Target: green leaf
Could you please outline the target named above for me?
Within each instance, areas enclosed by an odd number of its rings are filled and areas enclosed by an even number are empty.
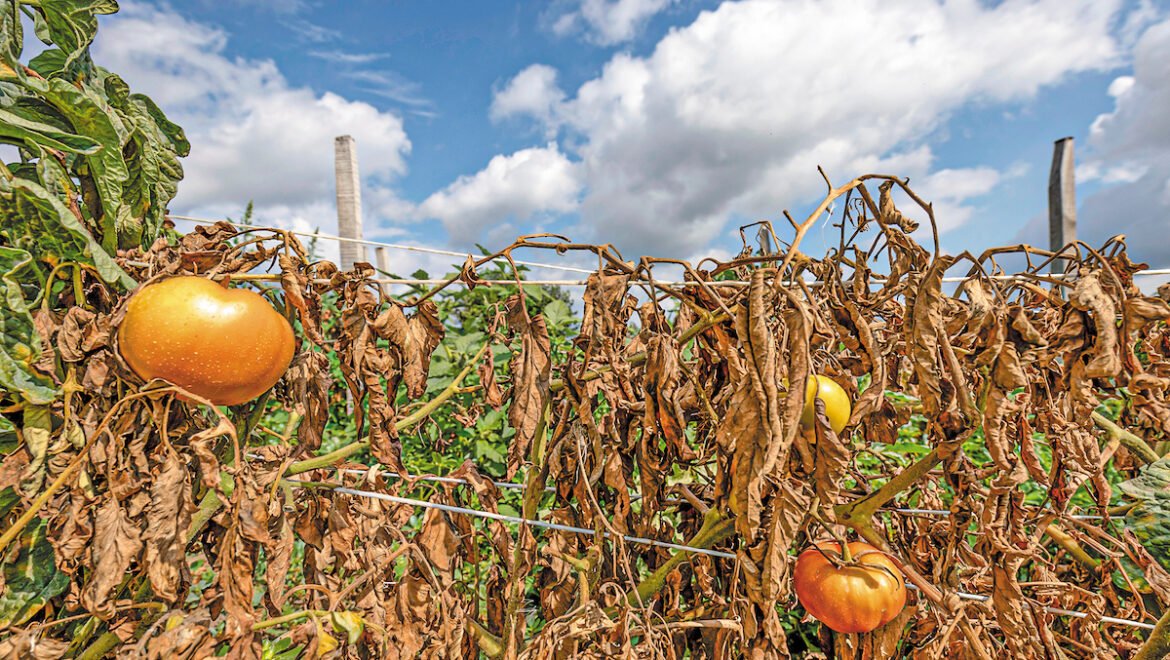
[[[1137,504],[1125,516],[1124,523],[1163,566],[1170,571],[1170,455],[1144,467],[1138,477],[1118,485],[1118,489],[1130,500]]]
[[[20,496],[11,486],[0,490],[0,520],[3,520],[16,506],[20,501]]]
[[[30,526],[20,538],[20,550],[15,560],[4,564],[4,589],[0,596],[0,628],[23,624],[41,610],[48,601],[64,592],[69,584],[69,577],[56,568],[53,548],[45,538],[45,521],[39,518],[36,523]]]
[[[58,48],[51,48],[44,51],[32,59],[29,63],[29,67],[35,71],[43,77],[47,78],[57,74],[63,71],[66,65],[66,54]]]
[[[1,0],[0,5],[0,56],[9,67],[18,62],[23,46],[23,29],[17,0]],[[0,64],[0,69],[6,68],[4,64]]]
[[[548,323],[555,326],[561,326],[573,320],[573,315],[570,306],[562,300],[554,299],[544,307],[543,313]]]
[[[102,235],[102,244],[111,253],[116,250],[122,238],[120,234],[134,231],[134,227],[119,227],[119,210],[124,182],[129,178],[129,169],[121,154],[126,127],[97,93],[85,86],[80,87],[60,78],[45,80],[24,76],[24,87],[48,102],[69,121],[75,131],[90,137],[102,145],[101,149],[84,158],[89,174],[78,173],[90,179],[97,194],[101,217],[97,225]]]
[[[102,145],[93,139],[70,132],[44,122],[33,116],[34,112],[26,106],[17,105],[9,108],[0,108],[0,141],[20,145],[35,153],[39,152],[38,146],[48,147],[58,151],[88,155],[93,154],[100,150]]]
[[[0,454],[6,455],[16,449],[19,443],[19,439],[16,430],[15,424],[5,417],[0,416]],[[1,519],[4,513],[0,513]]]
[[[0,246],[0,293],[3,297],[0,307],[0,324],[3,328],[3,333],[0,337],[0,388],[13,393],[19,393],[30,402],[38,405],[51,403],[57,392],[47,378],[34,370],[32,366],[40,354],[41,347],[22,289],[21,278],[36,270],[30,254],[24,250]]]
[[[39,7],[47,26],[50,39],[67,54],[69,63],[82,56],[96,35],[97,29],[97,15],[114,13],[118,11],[118,3],[114,0],[40,0]]]
[[[109,283],[120,283],[128,289],[136,287],[136,282],[125,273],[93,237],[61,199],[34,181],[20,178],[10,181],[7,191],[0,184],[0,194],[8,192],[14,196],[16,204],[5,204],[5,217],[0,217],[0,238],[6,235],[10,243],[37,255],[39,259],[54,261],[79,261],[93,264],[101,277]]]

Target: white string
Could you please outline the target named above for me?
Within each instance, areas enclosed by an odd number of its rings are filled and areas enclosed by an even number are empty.
[[[491,512],[396,496],[383,493],[340,487],[332,488],[333,492],[387,501],[410,506],[435,509],[451,513],[456,513],[518,524],[592,536],[597,534],[596,530],[543,521],[533,520]],[[701,548],[627,535],[620,537],[629,542],[691,552],[735,560],[736,555],[732,553]],[[316,486],[310,482],[288,480],[293,485]],[[611,537],[610,533],[602,532],[602,536]]]
[[[465,258],[472,255],[468,253],[420,246],[390,243],[345,237],[335,235],[289,230],[279,230],[295,235],[314,238],[408,251]],[[168,218],[199,223],[213,224],[217,222],[226,222],[236,227],[250,229],[277,229],[275,228],[235,222],[228,220],[216,220],[177,215],[168,215]],[[513,260],[515,264],[550,269],[593,274],[594,270],[576,267],[518,260]]]
[[[1109,623],[1153,630],[1156,625],[1148,623],[1106,616],[1102,616],[1099,620],[1103,623]],[[1082,619],[1091,617],[1087,613],[1046,606],[1038,604],[1033,604],[1046,612],[1059,615],[1063,615]],[[990,600],[989,596],[958,592],[953,592],[959,599],[980,602],[986,602]],[[905,586],[911,589],[918,590],[917,586],[907,582]]]
[[[597,531],[590,529],[524,518],[485,511],[395,496],[388,494],[342,487],[332,488],[333,492],[386,501],[411,506],[436,509],[442,511],[555,530],[591,536],[597,536]],[[689,546],[626,535],[620,537],[629,542],[666,548],[729,559],[737,559],[735,554],[727,552]],[[1153,630],[1156,626],[1148,623],[1102,615],[1101,622]],[[1068,610],[1035,604],[1048,613],[1084,619],[1091,617],[1087,613]],[[959,592],[954,594],[961,599],[980,602],[986,602],[990,600],[988,596]],[[289,484],[312,487],[317,484],[288,479]],[[907,588],[918,589],[915,585],[907,583]],[[602,532],[603,537],[611,537],[610,533]]]
[[[951,515],[951,512],[947,510],[933,509],[895,508],[888,508],[884,510],[907,514],[930,515],[947,517]],[[1065,517],[1078,520],[1104,520],[1103,516],[1095,515],[1088,515],[1075,514],[1064,516]]]
[[[401,250],[460,257],[464,258],[471,255],[461,252],[428,247],[398,244],[344,237],[335,235],[288,230],[281,230],[294,235]],[[734,280],[698,282],[694,281],[657,281],[653,283],[663,286],[676,286],[689,287],[701,285],[747,287],[751,282]],[[449,281],[445,279],[382,278],[370,280],[377,283],[396,285],[439,285]],[[217,220],[178,215],[168,215],[171,219],[210,224],[217,222],[226,222],[236,227],[251,229],[276,229],[269,227],[235,222],[228,220]],[[537,262],[513,260],[519,265],[581,273],[594,274],[596,270]],[[523,285],[572,286],[587,286],[587,280],[566,280],[523,280]],[[1170,275],[1170,267],[1135,272],[1133,276],[1138,277]],[[998,281],[1027,281],[1032,278],[1019,275],[992,275],[990,279]],[[516,280],[479,280],[480,285],[516,285]],[[971,278],[965,276],[942,277],[943,283],[961,283]],[[1075,276],[1070,273],[1055,273],[1047,276],[1056,279],[1067,279]],[[804,280],[804,284],[811,287],[822,286],[824,281]]]

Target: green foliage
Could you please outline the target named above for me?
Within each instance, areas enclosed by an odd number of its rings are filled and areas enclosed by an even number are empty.
[[[3,569],[5,588],[0,594],[0,628],[22,624],[30,619],[51,599],[62,593],[68,586],[70,581],[67,575],[57,570],[52,546],[45,538],[45,522],[39,519],[36,524],[25,531],[20,540],[19,548],[14,558],[5,558]],[[0,492],[0,519],[6,517],[20,499],[12,489],[8,488]]]
[[[178,159],[190,151],[182,129],[168,120],[152,100],[132,92],[122,78],[93,64],[88,50],[97,32],[97,16],[118,11],[114,0],[12,0],[0,3],[0,142],[18,148],[19,160],[0,165],[0,274],[5,289],[0,312],[5,331],[0,348],[0,387],[35,403],[48,403],[56,391],[30,367],[39,354],[39,344],[21,288],[50,289],[53,283],[43,281],[44,274],[66,265],[91,268],[104,281],[131,289],[135,284],[112,259],[114,252],[150,243],[157,237],[183,171]],[[26,23],[31,23],[38,38],[51,47],[26,63],[21,60]]]
[[[1131,480],[1119,484],[1118,489],[1128,498],[1137,504],[1125,515],[1125,524],[1160,563],[1170,571],[1170,457],[1165,457],[1160,460],[1143,468],[1139,476]]]
[[[30,402],[36,404],[48,404],[55,398],[56,390],[48,379],[34,370],[32,366],[40,354],[40,341],[36,334],[32,318],[26,303],[26,295],[34,295],[39,282],[39,269],[29,253],[22,250],[0,246],[0,293],[3,297],[0,307],[0,325],[3,329],[3,339],[0,345],[0,388],[12,392],[20,392]]]

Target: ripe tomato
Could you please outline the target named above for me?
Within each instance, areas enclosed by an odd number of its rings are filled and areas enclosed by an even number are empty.
[[[807,383],[804,406],[801,418],[801,422],[805,429],[813,430],[815,421],[815,397],[819,397],[824,401],[826,414],[828,418],[830,426],[835,433],[840,433],[848,423],[851,413],[851,403],[848,395],[838,383],[824,376],[809,376]]]
[[[799,555],[794,572],[794,586],[800,603],[811,615],[836,632],[845,633],[864,633],[869,632],[893,620],[905,606],[906,590],[902,574],[891,559],[871,545],[861,542],[849,542],[848,547],[855,564],[837,568],[820,551],[840,557],[840,545],[835,542],[822,542],[817,545],[822,551],[810,547]]]
[[[126,314],[118,329],[119,350],[128,365],[143,379],[163,378],[219,405],[236,405],[253,399],[272,387],[288,368],[295,349],[293,332],[288,322],[259,294],[245,289],[229,289],[203,277],[179,276],[156,282],[136,292],[129,301]]]

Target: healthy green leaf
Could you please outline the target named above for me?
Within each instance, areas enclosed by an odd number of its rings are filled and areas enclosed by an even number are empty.
[[[1130,500],[1136,502],[1136,506],[1125,515],[1124,522],[1150,552],[1166,568],[1170,571],[1170,457],[1165,457],[1160,460],[1143,468],[1139,476],[1131,480],[1119,484],[1118,488]]]
[[[20,550],[15,560],[5,564],[3,568],[4,588],[0,595],[0,629],[25,623],[38,612],[51,599],[64,592],[69,584],[69,577],[57,570],[52,546],[45,538],[45,521],[39,520],[21,536]]]
[[[24,250],[0,246],[0,284],[3,303],[0,307],[0,326],[4,327],[0,345],[0,388],[22,394],[25,399],[34,404],[50,404],[56,395],[56,390],[47,378],[35,371],[32,366],[39,356],[41,348],[22,288],[22,278],[27,278],[31,272],[34,278],[39,281],[31,255]]]

